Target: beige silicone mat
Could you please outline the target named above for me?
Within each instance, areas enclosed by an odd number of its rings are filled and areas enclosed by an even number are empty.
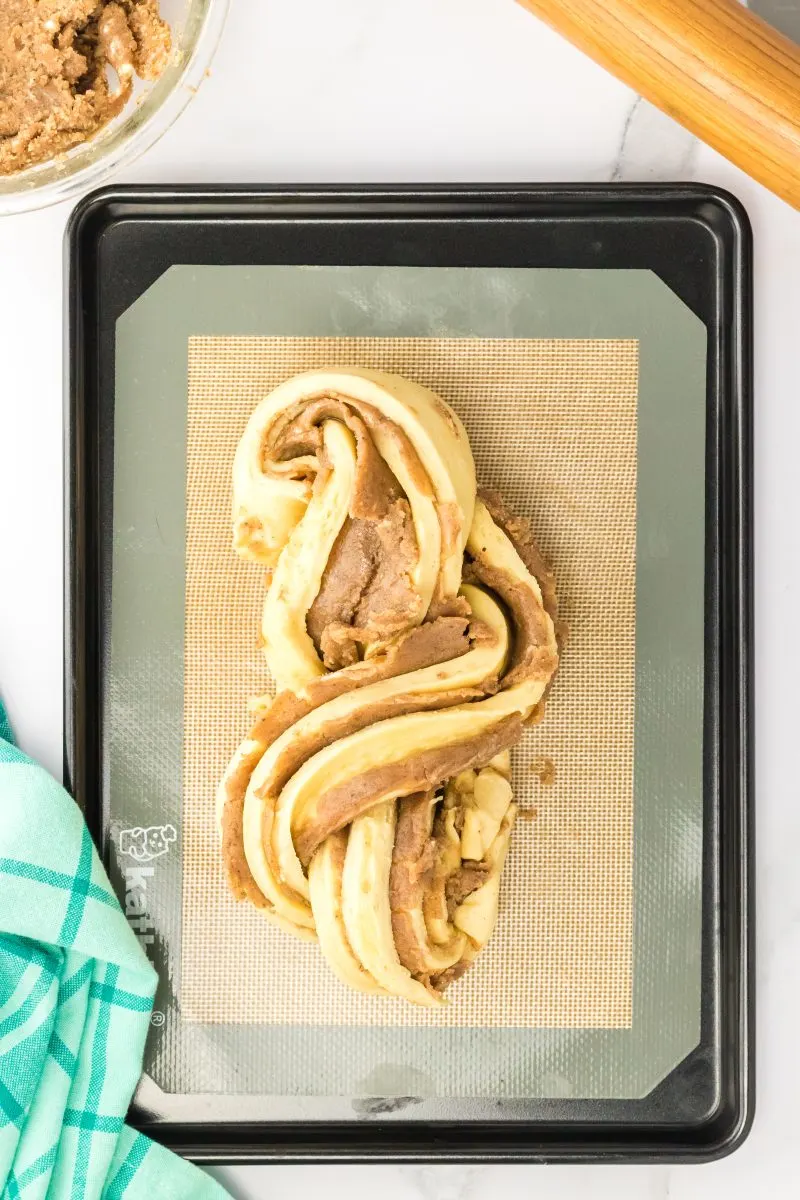
[[[179,998],[184,1021],[406,1026],[625,1027],[631,1023],[632,864],[635,606],[637,342],[629,340],[199,337],[189,341],[182,950]],[[492,940],[476,964],[451,991],[447,1009],[430,1010],[350,992],[331,974],[316,946],[292,939],[228,893],[220,860],[214,812],[215,787],[231,753],[249,726],[244,699],[269,689],[266,665],[256,643],[265,583],[259,567],[241,562],[231,551],[230,472],[235,447],[248,416],[263,395],[288,376],[309,368],[352,365],[375,367],[406,375],[438,391],[460,415],[469,433],[481,483],[498,488],[515,511],[531,519],[541,546],[554,563],[569,640],[545,720],[527,734],[514,756],[514,787],[521,808],[503,881],[500,919]],[[552,783],[539,779],[544,759],[555,767]]]

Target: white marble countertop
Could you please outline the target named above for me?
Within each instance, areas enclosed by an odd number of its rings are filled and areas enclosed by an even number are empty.
[[[127,181],[358,182],[637,180],[698,179],[727,187],[742,199],[750,212],[756,244],[756,426],[758,849],[758,1111],[753,1134],[736,1156],[709,1167],[550,1168],[534,1167],[259,1167],[218,1170],[236,1197],[286,1199],[316,1187],[351,1200],[457,1200],[487,1196],[632,1200],[693,1200],[717,1194],[740,1200],[759,1190],[782,1200],[798,1194],[795,1119],[800,1111],[800,1045],[796,1020],[800,973],[800,806],[797,781],[796,681],[800,676],[796,610],[800,599],[800,552],[797,447],[800,440],[799,341],[800,320],[800,216],[694,140],[508,0],[235,0],[211,76],[175,127],[121,178]],[[61,386],[61,239],[68,210],[63,206],[0,221],[0,514],[0,687],[23,746],[57,773],[61,766]]]

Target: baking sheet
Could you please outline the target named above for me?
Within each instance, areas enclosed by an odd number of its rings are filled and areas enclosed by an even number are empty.
[[[140,935],[161,976],[152,1032],[133,1120],[167,1144],[197,1158],[567,1159],[704,1160],[728,1152],[745,1137],[752,1116],[751,705],[751,251],[747,217],[732,197],[700,185],[300,189],[114,187],[81,203],[68,229],[68,296],[67,549],[66,774],[103,849],[121,899],[132,900]],[[187,341],[192,336],[366,336],[637,338],[639,345],[636,630],[633,793],[633,994],[631,1026],[620,1030],[485,1030],[201,1024],[182,1020],[179,1007],[181,920],[181,763],[185,557]],[[138,820],[149,827],[150,869],[135,868],[125,824]],[[446,1047],[451,1057],[450,1093],[427,1066]],[[386,1057],[387,1035],[396,1041],[397,1058]],[[697,589],[698,548],[706,568]]]
[[[728,1152],[745,1137],[752,1114],[752,924],[749,901],[752,762],[749,741],[751,469],[750,244],[746,215],[730,196],[699,185],[597,186],[436,189],[109,189],[82,202],[69,226],[69,412],[65,459],[68,493],[66,774],[104,848],[110,873],[160,974],[157,1008],[133,1120],[163,1142],[197,1158],[333,1158],[698,1161]],[[431,1029],[190,1023],[180,1013],[182,740],[187,344],[191,336],[366,336],[633,338],[639,343],[634,794],[632,1021],[628,1029]],[[131,821],[145,824],[154,856],[148,868],[136,868],[125,832]],[[428,1070],[434,1051],[451,1059],[447,1081]],[[694,564],[706,566],[700,590]],[[387,1034],[399,1053],[387,1057]]]

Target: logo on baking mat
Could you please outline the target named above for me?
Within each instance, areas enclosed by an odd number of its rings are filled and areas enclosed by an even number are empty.
[[[167,824],[147,827],[136,827],[119,830],[119,852],[129,856],[141,863],[149,862],[165,854],[178,837],[174,825]]]

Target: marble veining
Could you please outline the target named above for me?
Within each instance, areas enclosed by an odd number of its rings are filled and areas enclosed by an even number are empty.
[[[615,158],[609,176],[611,182],[640,181],[660,181],[692,178],[698,147],[697,138],[641,96],[633,99],[624,121]]]

